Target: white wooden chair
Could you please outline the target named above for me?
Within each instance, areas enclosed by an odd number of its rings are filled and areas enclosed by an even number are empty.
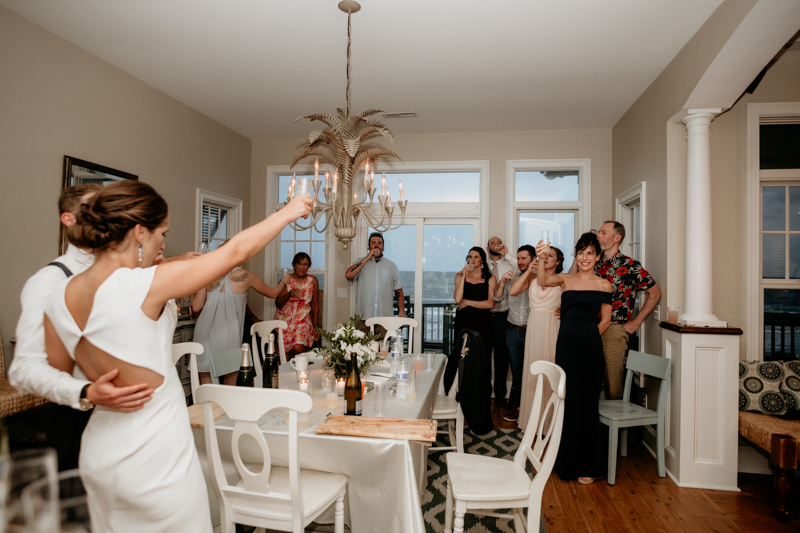
[[[370,332],[374,334],[374,326],[378,324],[389,330],[400,331],[403,327],[408,326],[409,331],[407,340],[408,344],[408,349],[407,354],[411,354],[413,351],[413,342],[415,330],[418,326],[418,322],[415,318],[397,317],[391,316],[393,317],[373,317],[365,321],[366,326],[370,327]]]
[[[190,374],[190,385],[193,402],[196,402],[196,391],[200,384],[199,379],[197,363],[197,355],[204,354],[204,348],[200,343],[192,342],[172,344],[172,358],[174,366],[183,356],[189,354],[188,367]]]
[[[235,533],[235,523],[275,530],[300,533],[332,504],[335,504],[335,533],[344,533],[344,500],[349,477],[340,474],[301,469],[299,465],[298,444],[298,412],[309,412],[312,407],[311,397],[303,392],[281,389],[267,389],[202,385],[198,390],[198,401],[204,403],[204,430],[210,477],[219,501],[222,533]],[[288,467],[278,467],[271,464],[270,449],[256,422],[267,412],[279,408],[289,408]],[[231,445],[232,459],[239,477],[235,485],[230,484],[223,467],[211,402],[217,403],[234,423]],[[261,463],[253,465],[245,465],[241,457],[240,442],[245,435],[254,440],[262,454]]]
[[[519,533],[526,531],[532,533],[539,530],[542,494],[553,468],[559,448],[564,415],[564,405],[566,374],[558,365],[544,361],[535,361],[529,369],[534,376],[538,376],[533,405],[526,432],[512,461],[485,456],[451,452],[446,455],[448,478],[444,533],[463,533],[465,512],[514,520],[514,529]],[[544,414],[541,408],[543,401],[543,383],[546,378],[549,382],[553,392],[548,400]],[[498,514],[482,510],[512,509],[512,514]],[[527,460],[531,462],[534,472],[533,480],[526,471]],[[548,428],[544,426],[550,412]],[[526,520],[523,512],[526,507],[528,511]],[[453,523],[453,510],[456,518]]]
[[[627,456],[627,428],[648,425],[656,425],[656,448],[658,475],[662,478],[666,476],[664,451],[665,447],[665,417],[667,392],[669,387],[670,359],[631,350],[628,355],[626,380],[622,400],[602,400],[599,404],[599,418],[601,423],[609,426],[609,448],[607,481],[614,486],[618,443],[618,437],[621,431],[619,450],[623,457]],[[660,383],[657,412],[630,402],[630,395],[633,376],[633,372],[640,372],[648,376],[659,379]]]
[[[259,353],[256,343],[256,333],[258,333],[260,340],[260,353],[262,357],[266,357],[266,351],[268,334],[277,329],[276,341],[276,345],[280,359],[281,365],[287,362],[283,336],[283,331],[289,327],[284,320],[266,320],[254,324],[251,327],[252,344],[251,349],[254,356],[254,360],[256,359],[255,355]]]
[[[447,426],[445,430],[440,430],[436,432],[442,434],[446,433],[449,436],[450,446],[431,446],[428,453],[443,451],[454,450],[460,453],[464,453],[463,441],[464,425],[464,417],[460,403],[455,399],[458,392],[458,371],[455,378],[447,395],[441,394],[437,395],[435,400],[432,418],[438,422],[446,422]],[[443,390],[444,375],[439,387]]]

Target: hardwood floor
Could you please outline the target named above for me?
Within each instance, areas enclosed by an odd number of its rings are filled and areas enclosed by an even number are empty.
[[[543,509],[548,533],[609,532],[685,533],[706,532],[760,532],[779,533],[800,531],[800,480],[795,479],[791,501],[793,506],[788,524],[781,524],[772,516],[773,495],[772,476],[745,474],[738,475],[741,492],[680,488],[668,477],[660,478],[657,474],[656,461],[641,444],[637,445],[631,437],[628,457],[618,460],[616,485],[610,486],[603,479],[585,487],[574,481],[564,481],[554,474],[550,477],[543,496]],[[502,420],[505,410],[493,404],[492,412],[496,428],[516,429],[516,423]]]

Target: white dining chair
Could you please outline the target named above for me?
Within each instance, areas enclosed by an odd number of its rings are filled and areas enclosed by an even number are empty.
[[[429,447],[429,453],[443,451],[454,450],[460,453],[464,453],[463,441],[464,425],[464,416],[460,404],[456,399],[458,391],[458,371],[455,378],[447,394],[438,394],[435,400],[432,417],[435,420],[440,423],[445,422],[447,427],[443,430],[438,430],[437,434],[447,434],[449,438],[450,446],[433,446]],[[440,388],[443,392],[444,386],[444,375],[442,375]]]
[[[415,318],[399,317],[393,317],[373,317],[365,321],[366,326],[370,327],[370,332],[374,334],[374,326],[377,324],[382,326],[387,330],[391,330],[400,331],[402,328],[407,326],[409,331],[407,339],[408,343],[408,349],[407,353],[410,355],[413,350],[413,342],[415,330],[418,326],[418,322]]]
[[[196,391],[200,384],[199,379],[197,363],[197,356],[204,353],[204,348],[200,343],[192,342],[172,344],[172,358],[174,366],[183,356],[188,354],[188,367],[190,374],[190,385],[193,402],[196,402]]]
[[[287,359],[285,349],[283,338],[283,331],[289,327],[284,320],[265,320],[252,325],[250,331],[252,338],[252,344],[251,348],[254,355],[254,360],[256,360],[256,354],[260,354],[262,357],[266,357],[266,350],[268,335],[272,332],[277,329],[276,341],[276,345],[280,359],[281,364],[287,363]],[[260,352],[257,350],[256,339],[256,332],[259,336],[260,340]]]
[[[537,384],[527,430],[512,461],[493,457],[451,452],[446,455],[447,471],[447,483],[444,533],[464,533],[464,516],[468,511],[474,514],[514,520],[514,529],[519,533],[526,531],[532,533],[539,530],[543,490],[552,471],[559,448],[563,424],[566,383],[566,373],[555,364],[545,361],[535,361],[530,368],[531,374],[537,377]],[[542,413],[544,379],[548,380],[553,391]],[[486,510],[511,509],[512,514],[498,514]],[[534,473],[532,480],[526,470],[527,461],[531,463]],[[527,507],[527,519],[523,513]]]
[[[665,467],[665,422],[666,398],[669,387],[670,365],[671,361],[667,358],[630,350],[627,359],[627,372],[622,400],[601,400],[599,404],[599,418],[601,423],[609,427],[609,446],[607,480],[609,485],[615,485],[616,464],[619,438],[619,451],[621,456],[627,456],[627,439],[629,427],[656,425],[656,450],[658,474],[662,478],[666,476]],[[634,372],[638,372],[659,380],[659,393],[656,412],[629,401]]]
[[[202,385],[198,390],[198,401],[204,403],[204,433],[211,481],[220,503],[221,533],[235,533],[235,523],[274,530],[300,532],[333,504],[334,508],[334,529],[336,533],[344,533],[344,502],[348,481],[347,475],[299,468],[298,437],[298,412],[305,413],[312,409],[312,398],[303,392],[281,389],[266,389]],[[272,464],[270,450],[257,422],[264,414],[273,409],[289,409],[289,420],[286,450],[288,454],[288,467],[279,467]],[[231,439],[232,460],[238,474],[235,484],[230,483],[223,466],[211,402],[216,403],[234,423]],[[246,436],[250,443],[255,443],[261,451],[261,461],[244,463],[241,454],[241,439]]]

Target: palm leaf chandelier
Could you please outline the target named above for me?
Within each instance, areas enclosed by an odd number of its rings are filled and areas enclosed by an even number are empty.
[[[295,120],[307,119],[324,123],[326,128],[312,130],[303,148],[294,158],[290,168],[294,168],[298,162],[308,157],[316,157],[314,177],[310,184],[314,190],[315,203],[308,223],[304,225],[297,221],[292,224],[293,229],[304,230],[313,228],[322,234],[333,221],[336,237],[346,250],[355,236],[359,217],[370,227],[382,232],[398,228],[404,222],[407,203],[404,197],[402,182],[399,182],[401,219],[393,225],[394,204],[386,187],[385,175],[381,177],[380,193],[377,197],[377,210],[371,209],[377,190],[375,186],[374,173],[382,156],[402,160],[395,152],[372,141],[379,135],[393,143],[393,136],[390,130],[381,122],[371,117],[384,111],[372,109],[350,116],[351,28],[351,15],[361,9],[361,5],[352,0],[343,0],[337,6],[348,15],[346,109],[338,108],[336,115],[325,113],[306,115]],[[296,194],[307,194],[309,183],[303,179],[298,182],[294,175],[289,186],[287,202]],[[332,180],[329,172],[325,172],[324,199],[318,194],[322,184],[319,178],[319,159],[331,164],[334,169]],[[354,180],[358,171],[363,171],[363,180]],[[325,217],[321,228],[316,225]]]

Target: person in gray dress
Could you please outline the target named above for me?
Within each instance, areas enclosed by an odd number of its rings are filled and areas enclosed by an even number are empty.
[[[197,356],[198,370],[201,384],[211,383],[210,366],[210,356],[240,347],[242,342],[246,303],[248,290],[252,288],[264,296],[276,298],[286,285],[286,280],[282,279],[276,287],[270,287],[255,274],[238,266],[222,279],[198,291],[193,302],[193,312],[200,313],[194,331],[194,341],[203,345],[204,353]],[[238,372],[231,372],[224,377],[225,384],[234,386]]]

